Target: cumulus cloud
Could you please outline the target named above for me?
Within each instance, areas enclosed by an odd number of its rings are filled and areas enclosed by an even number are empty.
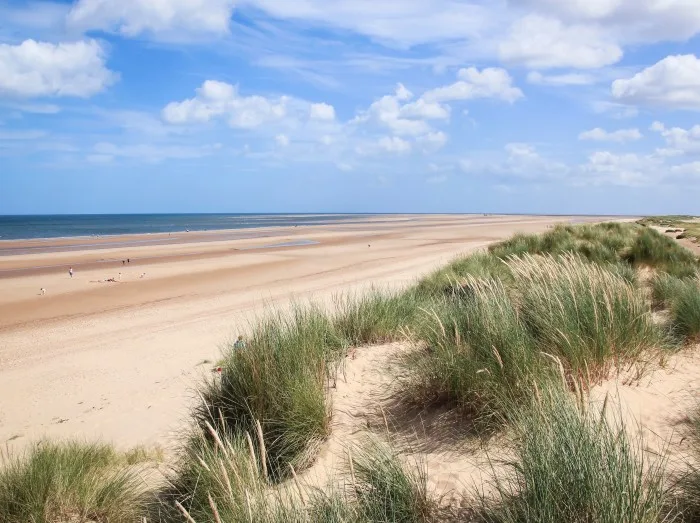
[[[429,102],[444,102],[482,98],[495,98],[511,103],[523,97],[522,91],[518,88],[513,86],[513,79],[506,70],[499,68],[487,68],[480,70],[473,68],[461,69],[458,73],[458,81],[452,84],[427,91],[422,98]]]
[[[700,110],[700,60],[694,54],[669,56],[638,73],[631,78],[615,80],[612,85],[612,94],[614,98],[627,103],[650,105],[672,108]]]
[[[332,121],[335,119],[335,110],[333,106],[325,103],[317,103],[311,104],[310,113],[311,120]]]
[[[537,15],[528,15],[516,22],[511,29],[508,38],[499,45],[499,55],[502,60],[536,69],[570,67],[580,69],[593,69],[616,63],[622,58],[623,53],[621,48],[596,27],[584,25],[565,26],[559,19]]]
[[[373,122],[383,127],[389,128],[396,135],[420,135],[430,132],[431,126],[424,120],[427,119],[425,114],[418,116],[419,112],[417,106],[405,110],[406,104],[401,104],[411,99],[414,95],[402,84],[398,84],[393,95],[387,95],[372,103],[366,111],[361,111],[352,123],[360,123]]]
[[[231,128],[252,129],[267,124],[310,119],[312,115],[328,117],[333,107],[318,103],[314,111],[314,104],[287,96],[267,97],[258,95],[244,96],[240,94],[238,86],[214,80],[207,80],[196,91],[195,97],[181,101],[169,103],[162,111],[162,117],[167,123],[176,124],[201,123],[220,118],[226,119]]]
[[[100,44],[93,40],[54,44],[45,42],[39,42],[29,39],[18,45],[0,44],[0,94],[23,97],[60,96],[89,97],[103,90],[116,81],[117,75],[105,67],[105,53]]]
[[[179,39],[188,34],[210,34],[219,35],[227,33],[234,6],[235,0],[78,0],[69,13],[67,20],[69,26],[84,30],[92,30],[97,29],[116,32],[132,37],[147,33],[172,39]]]
[[[675,156],[683,154],[695,154],[700,153],[700,125],[696,125],[688,129],[678,127],[668,128],[662,123],[657,121],[651,125],[650,130],[659,133],[665,140],[670,149],[663,150],[663,154],[667,156]]]
[[[434,102],[428,102],[422,98],[412,102],[408,103],[401,107],[399,112],[401,117],[408,118],[433,119],[449,119],[450,115],[450,107]]]
[[[286,147],[290,144],[290,140],[289,137],[283,134],[280,134],[275,137],[276,144],[280,147]]]
[[[622,129],[610,132],[607,131],[601,128],[595,128],[591,130],[583,132],[579,135],[579,140],[600,141],[606,141],[622,143],[642,139],[642,134],[637,128],[629,129]]]
[[[399,137],[395,136],[390,137],[386,136],[378,140],[378,144],[379,149],[392,153],[408,153],[411,149],[411,143]]]

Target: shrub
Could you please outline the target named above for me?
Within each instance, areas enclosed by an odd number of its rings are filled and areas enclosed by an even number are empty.
[[[68,521],[79,523],[134,523],[144,514],[146,501],[143,486],[136,473],[123,465],[123,460],[109,445],[90,445],[72,442],[63,444],[41,443],[21,457],[9,457],[0,470],[0,523],[63,523]]]

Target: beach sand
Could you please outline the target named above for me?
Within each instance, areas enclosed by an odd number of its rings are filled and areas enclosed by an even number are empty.
[[[187,428],[188,410],[196,396],[195,388],[221,354],[221,349],[269,306],[283,307],[293,299],[328,302],[339,292],[365,289],[369,286],[402,287],[460,254],[472,251],[518,232],[543,232],[550,224],[600,221],[604,218],[509,216],[396,216],[345,224],[249,230],[114,237],[0,242],[0,442],[19,448],[44,437],[110,440],[123,449],[140,444],[170,446]],[[74,278],[67,272],[72,265]]]

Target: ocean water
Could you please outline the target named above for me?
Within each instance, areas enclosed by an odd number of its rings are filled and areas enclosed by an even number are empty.
[[[181,232],[186,230],[195,231],[257,228],[262,227],[318,225],[348,222],[370,215],[336,214],[140,214],[142,215],[72,215],[0,216],[0,240],[120,235],[126,234],[163,233]]]

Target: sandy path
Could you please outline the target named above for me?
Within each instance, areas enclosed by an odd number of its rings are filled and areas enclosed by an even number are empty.
[[[475,249],[519,231],[534,232],[570,218],[425,216],[392,223],[360,223],[327,227],[305,227],[264,231],[266,238],[219,239],[209,241],[16,255],[0,256],[0,345],[0,443],[10,440],[18,447],[42,437],[103,438],[124,447],[139,444],[165,444],[183,430],[193,386],[210,366],[200,365],[203,360],[216,360],[225,341],[246,328],[247,321],[263,310],[265,303],[286,304],[291,297],[325,299],[340,291],[365,287],[370,284],[401,286],[444,263],[459,253]],[[314,241],[315,245],[260,249],[252,248],[302,239]],[[121,272],[121,283],[91,283],[115,276]],[[63,266],[77,265],[75,277],[70,280]],[[131,258],[133,263],[122,267],[120,259]],[[40,287],[47,288],[47,296],[37,296]],[[33,267],[57,266],[50,271]]]

